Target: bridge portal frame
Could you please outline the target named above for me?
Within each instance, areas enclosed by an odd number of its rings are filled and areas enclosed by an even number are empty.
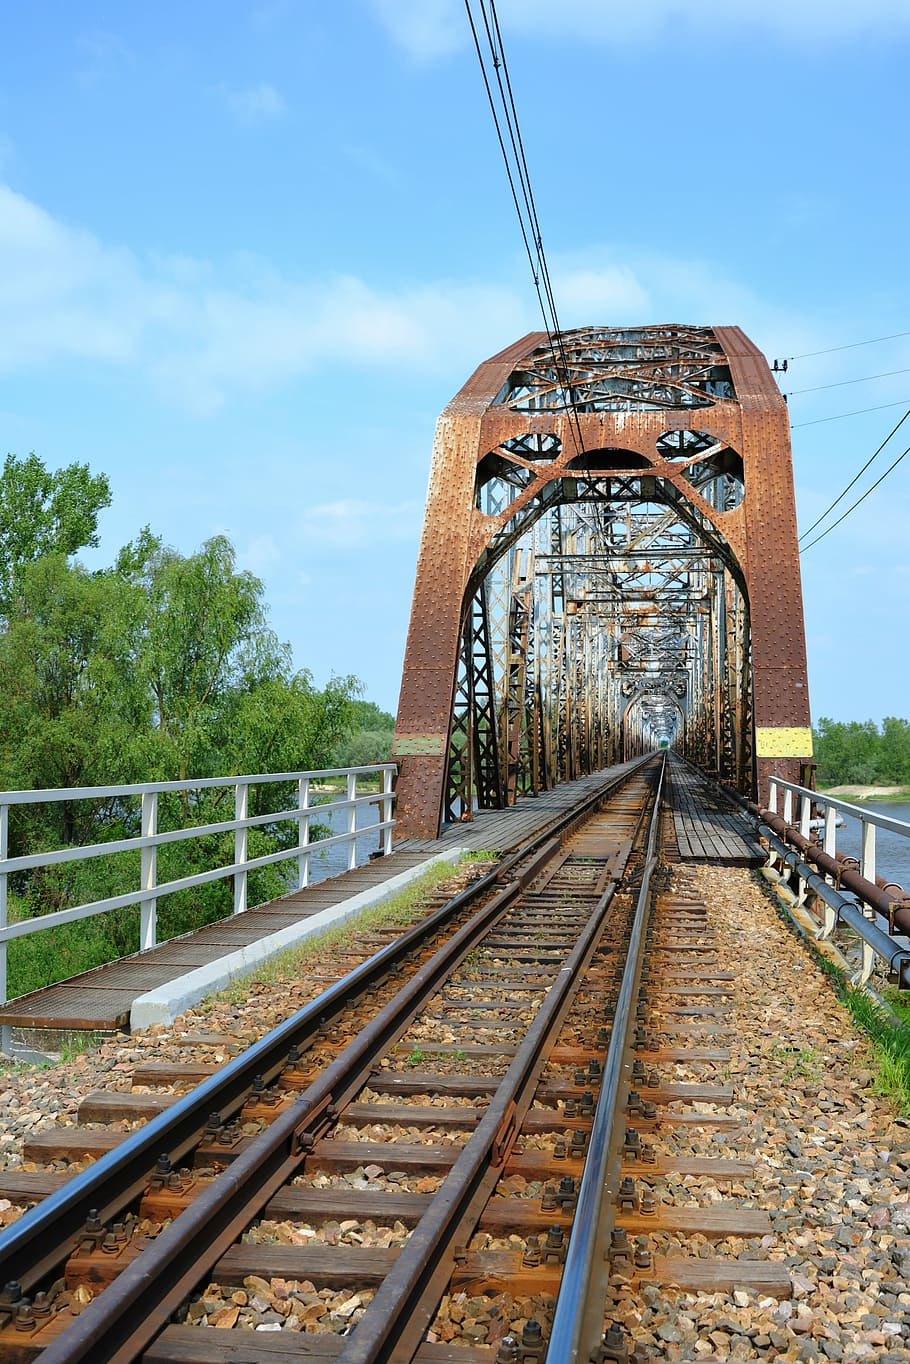
[[[799,782],[811,757],[811,733],[800,574],[787,409],[763,354],[738,327],[695,328],[719,344],[736,395],[713,397],[708,405],[612,410],[517,410],[498,400],[513,373],[550,342],[546,333],[532,332],[481,364],[440,416],[437,426],[404,665],[393,752],[398,764],[398,836],[434,838],[441,827],[454,693],[465,621],[495,539],[521,510],[554,481],[578,475],[579,432],[584,451],[632,450],[645,461],[638,470],[676,488],[680,505],[691,504],[699,520],[714,528],[733,556],[735,576],[744,590],[751,628],[754,752],[753,798],[766,799],[769,777]],[[687,481],[680,466],[661,454],[656,445],[661,434],[695,428],[709,434],[742,457],[744,494],[739,505],[729,510],[716,509]],[[475,503],[479,463],[504,443],[529,434],[556,437],[561,451],[499,515],[487,515]],[[628,467],[611,470],[597,466],[597,477],[629,477]]]

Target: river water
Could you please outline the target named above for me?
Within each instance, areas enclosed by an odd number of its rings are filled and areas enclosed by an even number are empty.
[[[309,882],[313,884],[346,871],[348,867],[349,848],[347,844],[336,844],[319,852],[319,844],[313,842],[309,862]],[[380,836],[375,827],[379,821],[379,803],[368,802],[357,807],[357,865],[363,865],[380,846]],[[348,811],[344,810],[334,810],[321,815],[315,813],[313,822],[328,826],[334,835],[346,831]],[[330,799],[345,799],[340,793]]]
[[[910,891],[910,838],[878,827],[875,834],[876,854],[876,873]],[[861,849],[861,828],[859,820],[845,813],[846,825],[842,828],[838,828],[836,838],[838,852],[859,857]],[[910,824],[910,803],[864,801],[861,807],[864,811],[872,811]]]

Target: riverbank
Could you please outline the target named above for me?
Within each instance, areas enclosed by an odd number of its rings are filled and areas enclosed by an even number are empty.
[[[837,797],[851,802],[862,803],[869,801],[896,802],[910,802],[910,786],[905,785],[895,786],[880,786],[844,784],[830,787],[819,787],[819,794]]]

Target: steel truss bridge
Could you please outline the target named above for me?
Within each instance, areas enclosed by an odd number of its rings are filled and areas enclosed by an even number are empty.
[[[438,419],[396,730],[399,834],[433,838],[447,821],[470,818],[475,808],[504,808],[516,799],[660,747],[671,747],[751,796],[766,798],[768,777],[805,780],[812,747],[787,409],[765,359],[739,328],[667,324],[632,328],[587,327],[559,334],[531,333],[481,365]]]

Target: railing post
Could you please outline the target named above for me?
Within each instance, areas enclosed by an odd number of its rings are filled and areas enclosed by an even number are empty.
[[[244,869],[238,869],[234,874],[234,914],[240,913],[247,908],[247,888],[248,872]],[[238,781],[235,785],[235,820],[244,820],[248,819],[248,806],[249,784]],[[235,828],[235,839],[234,858],[235,864],[244,864],[248,859],[248,827]]]
[[[349,836],[348,853],[348,870],[353,870],[356,866],[356,818],[357,810],[355,804],[350,804],[347,813],[347,832]],[[357,781],[357,773],[349,773],[347,779],[347,798],[350,803],[356,799]]]
[[[142,901],[140,909],[140,951],[148,950],[156,946],[157,918],[157,898]],[[141,799],[141,837],[146,838],[157,835],[158,792],[143,792]],[[141,848],[140,890],[153,890],[157,884],[157,846]]]
[[[308,777],[298,778],[298,806],[301,812],[298,822],[298,844],[307,850],[301,852],[298,856],[298,888],[303,890],[309,883],[309,833],[310,829],[309,800],[310,781]]]
[[[876,825],[862,817],[861,824],[861,875],[874,884],[876,876]],[[874,954],[872,948],[861,938],[861,965],[858,980],[859,985],[863,985],[870,979],[874,966]],[[870,906],[863,904],[863,916],[871,921],[875,921],[875,912]]]
[[[769,810],[773,813],[777,814],[778,804],[778,788],[776,778],[769,778]]]
[[[394,772],[388,768],[383,770],[383,798],[380,805],[380,817],[382,823],[388,823],[392,816],[392,797]],[[383,829],[382,840],[382,850],[384,855],[389,856],[392,851],[392,827]]]
[[[784,802],[783,819],[787,825],[792,825],[793,795],[791,789],[784,789]]]
[[[811,808],[811,796],[807,793],[800,793],[798,797],[798,807],[799,829],[801,836],[808,840],[810,832]],[[807,882],[801,877],[797,877],[797,897],[798,903],[803,904],[806,898]]]
[[[836,829],[837,811],[835,807],[829,804],[824,809],[823,851],[833,858],[836,854]],[[822,901],[822,911],[823,919],[822,928],[818,936],[822,939],[829,938],[834,931],[837,921],[835,911],[826,901]],[[830,874],[825,877],[829,884],[833,884],[833,878]]]
[[[0,868],[8,855],[9,805],[3,802],[0,806]],[[8,997],[7,992],[8,983],[7,976],[8,945],[5,940],[0,943],[0,1002],[5,1003]],[[0,869],[0,926],[6,928],[8,921],[8,877],[6,872]],[[9,1025],[3,1025],[0,1029],[0,1051],[9,1054],[11,1050],[12,1030]]]

